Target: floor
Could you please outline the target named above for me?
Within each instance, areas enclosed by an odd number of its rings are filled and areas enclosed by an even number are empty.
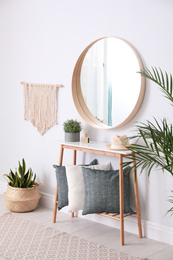
[[[53,210],[39,206],[35,211],[27,213],[12,213],[16,216],[39,223],[43,225],[48,226],[61,231],[66,232],[71,234],[91,241],[97,243],[104,245],[107,247],[112,248],[116,250],[121,251],[133,256],[144,257],[154,260],[173,260],[173,246],[149,239],[145,238],[139,239],[137,235],[125,232],[125,246],[120,246],[120,234],[119,230],[111,227],[81,218],[77,217],[71,218],[72,217],[68,214],[60,212],[61,211],[57,212],[57,223],[52,223]],[[5,205],[2,195],[0,195],[0,214],[8,212]],[[1,256],[0,260],[2,260]]]

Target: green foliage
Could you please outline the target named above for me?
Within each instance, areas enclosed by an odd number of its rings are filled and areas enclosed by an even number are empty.
[[[135,135],[130,137],[129,139],[134,139],[136,140],[135,144],[127,147],[128,149],[132,151],[132,154],[128,156],[129,160],[128,162],[123,163],[123,167],[129,165],[133,163],[133,155],[135,152],[136,160],[136,164],[136,168],[140,168],[142,173],[143,169],[148,169],[148,175],[150,175],[152,168],[159,168],[163,171],[167,170],[173,177],[173,127],[171,123],[170,125],[165,117],[161,122],[157,122],[156,118],[154,124],[149,121],[136,125],[135,131]],[[158,69],[153,66],[151,71],[146,68],[142,71],[138,72],[143,76],[153,81],[160,87],[163,92],[165,97],[171,102],[171,105],[173,105],[173,85],[172,74],[169,75],[165,72],[164,74],[160,68]],[[173,212],[173,207],[168,211],[169,212]],[[170,200],[170,202],[173,203],[173,199]]]
[[[26,164],[24,159],[22,159],[22,165],[19,161],[18,172],[16,168],[15,172],[13,172],[10,168],[10,172],[7,176],[7,174],[3,174],[8,178],[9,182],[9,185],[13,187],[20,188],[31,188],[35,186],[35,184],[36,174],[33,175],[33,172],[31,168],[30,167],[26,173]]]
[[[171,213],[171,217],[173,214],[173,207],[171,207],[168,211],[167,213]],[[167,200],[171,203],[173,203],[173,196],[170,196],[170,199]],[[170,191],[173,193],[173,190]]]
[[[77,133],[81,131],[82,130],[81,123],[76,120],[71,119],[66,121],[65,121],[63,125],[64,129],[65,132],[70,133]]]
[[[136,143],[128,147],[128,149],[135,153],[136,157],[136,168],[141,167],[141,173],[146,167],[149,175],[153,167],[160,167],[163,171],[166,170],[170,172],[173,176],[173,128],[172,124],[169,124],[165,118],[159,123],[155,118],[155,124],[149,121],[136,125],[135,131],[135,135],[130,137],[129,139],[137,139]],[[143,71],[139,72],[143,76],[151,80],[157,84],[163,91],[165,96],[170,100],[173,106],[173,96],[172,79],[172,75],[168,76],[166,72],[164,74],[160,68],[159,70],[153,66],[151,71],[146,68]],[[133,156],[129,154],[128,158],[132,160],[124,164],[126,165],[132,163]],[[140,140],[140,144],[137,142]]]
[[[169,172],[173,175],[173,132],[172,125],[168,123],[166,119],[161,120],[160,124],[155,118],[155,125],[149,121],[145,123],[141,123],[137,125],[135,130],[137,134],[128,139],[137,139],[136,143],[128,147],[128,149],[135,153],[136,159],[136,168],[140,168],[142,172],[146,167],[148,171],[148,175],[150,175],[152,169],[156,167]],[[126,167],[132,163],[132,154],[127,157],[131,160],[124,163]],[[138,140],[141,140],[139,145]]]
[[[139,72],[141,75],[151,80],[157,84],[158,85],[159,85],[164,94],[164,95],[167,99],[171,101],[171,102],[173,106],[173,83],[172,74],[168,75],[166,71],[164,74],[160,68],[158,70],[156,67],[152,67],[152,71],[146,68],[142,71]]]

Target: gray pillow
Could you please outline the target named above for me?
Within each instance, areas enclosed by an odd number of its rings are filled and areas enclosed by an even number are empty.
[[[104,213],[102,212],[111,213],[120,213],[119,202],[119,170],[110,170],[110,171],[90,169],[88,168],[82,167],[85,189],[85,193],[84,208],[82,214],[84,215],[94,213]],[[123,171],[124,198],[124,213],[133,213],[133,211],[130,207],[129,192],[129,173],[130,167],[126,167]]]
[[[65,166],[61,166],[53,165],[53,166],[55,169],[56,177],[58,188],[58,210],[59,210],[68,205],[68,187],[66,174],[66,170]],[[94,165],[98,163],[97,159],[95,159],[89,164],[88,164],[84,166]]]

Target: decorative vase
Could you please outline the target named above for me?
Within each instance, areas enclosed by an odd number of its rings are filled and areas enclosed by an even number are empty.
[[[7,207],[10,211],[17,212],[26,212],[31,211],[37,208],[39,200],[41,197],[41,195],[39,191],[39,184],[35,183],[37,184],[32,188],[17,188],[13,187],[8,184],[7,189],[7,190],[3,195]]]
[[[70,142],[76,142],[80,141],[80,132],[74,133],[69,133],[65,132],[65,141]]]

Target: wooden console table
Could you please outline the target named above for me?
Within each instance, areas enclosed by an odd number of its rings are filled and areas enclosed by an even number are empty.
[[[135,214],[137,215],[138,226],[139,238],[142,238],[141,218],[140,214],[140,210],[138,193],[137,174],[135,174],[135,170],[133,167],[134,192],[135,191],[136,212],[129,214],[124,215],[124,211],[123,186],[123,169],[122,165],[123,159],[124,157],[128,156],[128,154],[132,152],[128,151],[120,151],[110,150],[106,149],[106,144],[104,143],[100,143],[92,141],[92,142],[85,144],[84,144],[80,142],[74,142],[56,141],[62,146],[60,147],[59,166],[62,166],[63,157],[64,149],[69,149],[73,150],[73,164],[76,165],[76,159],[77,151],[87,152],[109,156],[119,157],[119,187],[120,197],[119,195],[120,201],[120,213],[118,214],[114,214],[112,215],[104,213],[97,213],[97,214],[114,219],[119,220],[120,222],[120,241],[121,245],[124,245],[124,217],[126,217]],[[56,185],[55,201],[54,206],[53,219],[53,223],[57,222],[56,221],[57,206],[58,200],[58,186]],[[133,164],[134,166],[135,164],[135,157],[134,155]],[[72,212],[71,216],[74,217],[74,212]]]

